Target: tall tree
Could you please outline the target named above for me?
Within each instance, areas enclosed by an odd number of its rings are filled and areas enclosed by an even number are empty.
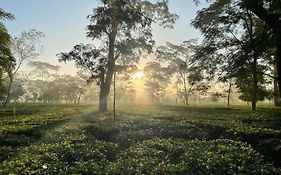
[[[242,3],[242,7],[244,7],[250,10],[257,16],[272,28],[275,36],[275,41],[276,55],[275,59],[277,72],[277,76],[276,78],[278,82],[279,90],[280,93],[281,91],[281,11],[281,1],[279,0],[262,0],[256,1],[244,0]]]
[[[14,37],[12,40],[12,52],[14,57],[16,61],[15,65],[11,71],[10,69],[9,78],[9,82],[7,92],[6,99],[3,105],[5,107],[8,102],[9,102],[10,98],[10,91],[15,77],[18,72],[23,64],[29,61],[36,59],[39,55],[41,48],[42,50],[42,45],[39,44],[39,40],[40,41],[42,37],[44,37],[43,33],[34,29],[27,31],[23,31],[19,37]]]
[[[11,38],[7,31],[7,30],[3,23],[4,20],[13,20],[14,18],[15,17],[11,14],[6,12],[2,9],[0,7],[0,96],[3,96],[5,92],[5,88],[3,85],[3,81],[4,73],[10,73],[10,71],[14,65],[14,63],[15,61],[11,51]]]
[[[187,41],[186,41],[179,45],[177,45],[167,42],[166,46],[161,46],[157,48],[156,55],[157,59],[163,63],[169,64],[168,65],[168,69],[165,69],[171,74],[177,75],[176,78],[180,78],[181,83],[183,86],[183,91],[184,101],[187,106],[190,94],[195,91],[201,89],[199,88],[205,84],[201,81],[203,80],[203,76],[199,73],[195,71],[194,70],[194,65],[191,64],[191,60],[195,53],[197,44],[197,40],[193,39]]]
[[[201,68],[207,70],[211,76],[215,77],[217,76],[227,78],[235,77],[240,79],[239,82],[249,83],[248,84],[244,84],[237,83],[236,85],[240,88],[242,93],[245,92],[249,93],[248,89],[251,88],[251,98],[253,111],[256,111],[256,102],[262,98],[258,98],[258,93],[262,87],[264,80],[265,67],[258,64],[264,59],[263,55],[266,48],[262,46],[267,44],[268,41],[267,36],[267,26],[257,18],[253,14],[249,9],[241,9],[240,4],[240,0],[227,0],[223,1],[214,1],[209,7],[198,12],[197,15],[192,24],[197,28],[201,30],[205,37],[203,43],[198,51],[197,57],[201,62]],[[243,87],[247,85],[248,88]]]
[[[168,0],[160,1],[156,3],[151,3],[150,1],[136,0],[101,0],[102,5],[94,9],[94,13],[88,16],[92,24],[88,25],[88,31],[87,36],[95,40],[100,40],[104,45],[102,49],[94,49],[94,54],[87,55],[83,55],[84,59],[81,59],[81,54],[74,54],[82,50],[76,50],[70,54],[64,53],[60,54],[61,60],[76,60],[76,64],[80,66],[86,64],[91,67],[91,72],[95,72],[92,77],[98,78],[98,82],[100,87],[99,106],[99,111],[102,112],[107,110],[107,100],[110,89],[115,67],[116,60],[121,59],[128,61],[137,60],[135,55],[139,55],[140,50],[135,48],[141,48],[147,50],[151,50],[154,43],[152,39],[152,32],[151,25],[153,21],[158,21],[165,26],[171,26],[177,18],[177,15],[169,13]],[[95,64],[97,60],[103,64]],[[84,57],[91,56],[86,60]]]
[[[273,31],[275,38],[273,42],[274,42],[274,46],[276,50],[275,53],[276,57],[275,58],[276,69],[277,73],[277,77],[275,77],[275,79],[278,83],[279,92],[281,92],[281,19],[281,12],[280,14],[281,8],[281,1],[279,0],[239,0],[239,6],[244,9],[246,10],[250,10],[256,16],[261,20],[265,22]],[[219,0],[219,2],[224,3],[232,3],[232,1],[230,0]],[[201,1],[199,0],[193,0],[194,2],[198,3]],[[205,0],[209,2],[213,0]]]
[[[152,103],[160,103],[160,98],[161,92],[162,94],[169,83],[170,79],[169,81],[170,76],[169,75],[165,69],[167,69],[167,67],[163,67],[159,62],[150,62],[149,64],[148,62],[144,68],[144,70],[146,79],[145,80],[145,84],[146,88],[149,93],[149,96]]]

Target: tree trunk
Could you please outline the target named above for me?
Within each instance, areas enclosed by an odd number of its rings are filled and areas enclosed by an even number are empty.
[[[117,22],[113,20],[112,23],[112,30],[110,34],[109,35],[109,45],[108,60],[106,76],[104,81],[102,82],[101,83],[100,89],[99,106],[99,112],[103,112],[107,111],[107,100],[111,85],[115,67],[115,49],[114,51],[115,45],[116,36],[117,34],[118,24]]]
[[[278,83],[276,79],[274,79],[274,98],[273,96],[274,100],[274,106],[276,107],[280,106],[279,99],[280,94],[279,96],[279,94]]]
[[[178,104],[178,92],[176,95],[176,104]]]
[[[108,94],[106,94],[105,90],[101,85],[99,100],[99,110],[100,112],[104,112],[107,111],[107,100]]]
[[[176,105],[178,103],[179,91],[178,86],[176,89]]]
[[[278,39],[277,43],[276,54],[276,63],[277,75],[277,79],[279,90],[279,98],[281,98],[281,29],[278,34],[277,41]]]
[[[253,84],[252,99],[252,110],[253,112],[256,111],[257,94],[257,89],[258,85],[257,87],[258,82],[257,75],[257,58],[258,57],[254,56],[253,69]]]
[[[114,87],[113,97],[114,95],[113,100],[113,116],[115,120],[116,116],[116,70],[114,70],[114,84],[113,89]]]
[[[281,105],[280,96],[280,92],[278,88],[278,83],[277,79],[274,79],[274,98],[273,96],[274,100],[274,106],[276,107],[280,107]],[[277,74],[276,65],[275,63],[273,68],[274,70],[274,77],[278,77]]]
[[[189,94],[187,94],[185,99],[187,107],[189,105],[188,100],[189,102]]]
[[[79,93],[77,100],[77,104],[79,105],[81,100],[82,93]]]
[[[227,98],[228,108],[230,105],[230,98],[232,86],[232,80],[230,79],[228,91]]]
[[[13,77],[10,77],[10,80],[7,93],[7,96],[3,104],[3,107],[7,107],[6,106],[10,101],[10,94],[11,88],[13,81]]]
[[[187,89],[186,85],[187,87],[185,76],[184,77],[183,81],[184,87],[184,95],[185,101],[185,105],[188,105],[188,98]]]

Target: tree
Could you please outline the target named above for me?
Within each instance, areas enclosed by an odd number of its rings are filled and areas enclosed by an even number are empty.
[[[224,91],[228,94],[226,95],[227,97],[227,104],[229,108],[230,105],[230,98],[233,91],[233,86],[234,82],[233,84],[233,78],[230,78],[228,81],[228,87],[226,91]]]
[[[36,61],[31,60],[28,64],[29,66],[35,68],[29,73],[34,77],[39,77],[44,81],[48,80],[52,75],[57,73],[59,71],[60,67],[61,66],[56,65],[52,65],[52,64],[46,62]]]
[[[281,7],[281,3],[280,0],[240,0],[239,2],[239,6],[244,9],[251,11],[254,14],[261,20],[265,22],[272,30],[274,35],[274,40],[273,40],[275,51],[275,56],[276,54],[275,61],[277,72],[277,77],[274,77],[277,82],[278,82],[279,92],[281,92],[281,19],[280,21],[281,15],[280,11]],[[232,1],[228,0],[229,1],[220,0],[220,2],[232,3]],[[198,3],[201,1],[197,0],[194,0],[194,2]],[[207,2],[213,0],[206,0]]]
[[[202,83],[203,77],[201,74],[194,70],[194,65],[191,65],[190,62],[195,53],[197,42],[198,41],[194,39],[190,39],[192,40],[184,41],[181,45],[177,45],[167,42],[166,46],[161,46],[157,48],[156,55],[157,59],[163,63],[164,63],[168,64],[168,69],[166,69],[169,73],[170,74],[177,74],[176,78],[179,78],[180,81],[183,86],[183,91],[184,101],[187,106],[190,94],[195,91],[200,89],[201,86],[204,86],[204,83]]]
[[[3,105],[5,107],[8,102],[9,102],[10,98],[10,92],[15,76],[18,72],[22,65],[26,62],[36,59],[39,55],[40,49],[42,49],[42,46],[38,44],[38,43],[44,35],[43,34],[43,33],[34,29],[33,29],[29,31],[23,31],[19,37],[14,37],[12,40],[12,53],[15,58],[16,62],[15,65],[11,71],[10,69],[9,78],[9,83],[8,85],[6,99]]]
[[[60,88],[58,87],[58,83],[61,83],[60,80],[56,81],[60,76],[56,73],[60,70],[60,66],[50,64],[50,63],[32,60],[30,60],[27,64],[28,66],[32,68],[32,70],[22,78],[24,78],[23,85],[26,90],[26,94],[24,95],[26,100],[31,100],[35,102],[40,99],[40,100],[47,101],[58,102],[58,97],[60,92]],[[43,96],[48,97],[48,101],[47,99],[42,97]]]
[[[238,78],[245,83],[252,89],[251,93],[252,109],[254,112],[256,109],[256,102],[262,98],[258,98],[258,89],[264,81],[265,77],[264,76],[268,66],[260,65],[260,62],[266,61],[266,57],[264,55],[266,49],[265,45],[269,43],[267,26],[252,14],[252,12],[248,9],[240,9],[240,0],[231,0],[227,1],[217,1],[211,4],[209,7],[198,12],[196,17],[192,23],[195,27],[201,30],[205,37],[203,43],[198,50],[197,56],[196,58],[201,61],[201,68],[208,72],[211,77],[223,77],[223,79],[228,79],[233,77]],[[244,84],[235,84],[240,88],[242,93],[245,92]]]
[[[258,17],[262,20],[273,29],[273,32],[275,36],[275,41],[276,55],[276,59],[275,59],[277,71],[277,75],[276,80],[277,78],[279,88],[279,92],[281,92],[281,19],[280,21],[281,15],[280,11],[281,7],[281,1],[279,0],[262,0],[256,1],[244,0],[242,4],[242,7],[248,8],[250,10]]]
[[[168,75],[166,70],[165,72],[166,67],[162,67],[160,63],[158,62],[150,62],[144,67],[144,71],[146,76],[145,84],[146,88],[149,93],[152,103],[160,103],[160,95],[165,89],[169,82],[169,73]]]
[[[31,79],[30,76],[23,76],[17,79],[21,81],[15,81],[11,89],[11,100],[13,95],[13,90],[15,95],[19,93],[23,100],[35,102],[54,103],[64,102],[62,101],[69,102],[79,104],[82,100],[82,96],[85,94],[89,84],[77,76],[63,75],[55,75],[50,78],[44,80],[40,77],[36,77]],[[20,91],[21,86],[25,94]]]
[[[99,107],[99,111],[102,112],[107,110],[107,100],[110,89],[113,76],[115,69],[115,64],[118,59],[123,59],[127,62],[138,60],[141,51],[140,49],[151,51],[154,41],[152,40],[151,25],[153,21],[160,21],[160,24],[167,26],[171,26],[177,18],[177,15],[169,13],[168,1],[164,0],[156,3],[152,3],[148,1],[136,0],[101,0],[103,5],[94,9],[94,13],[88,16],[92,24],[88,25],[88,31],[87,36],[95,40],[100,40],[104,45],[100,48],[92,47],[89,45],[76,46],[72,52],[58,54],[63,61],[75,60],[77,66],[90,70],[93,78],[98,80],[98,85],[100,86]]]
[[[11,14],[6,12],[2,9],[0,7],[0,96],[3,96],[5,92],[5,88],[3,85],[3,81],[4,73],[8,73],[9,74],[11,69],[13,68],[14,64],[15,61],[11,51],[11,38],[7,31],[7,30],[2,21],[5,20],[12,20],[14,19],[14,15]]]
[[[87,82],[86,82],[79,77],[75,76],[77,77],[68,76],[64,76],[63,78],[65,82],[64,85],[67,85],[63,87],[64,91],[64,95],[63,95],[67,102],[68,101],[72,101],[73,103],[80,104],[82,96],[85,94],[85,90],[87,89]]]
[[[249,71],[244,71],[243,73],[241,72],[237,74],[236,79],[236,86],[238,87],[239,91],[242,94],[238,97],[242,100],[248,102],[261,101],[265,100],[266,97],[268,97],[269,93],[266,89],[266,87],[265,85],[267,84],[266,80],[262,74],[257,74],[258,83],[256,84],[255,91],[255,96],[253,96],[253,77]],[[261,67],[259,64],[258,69]]]

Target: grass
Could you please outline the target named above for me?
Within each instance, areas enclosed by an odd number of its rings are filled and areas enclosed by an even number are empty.
[[[281,142],[281,109],[264,107],[255,113],[244,107],[238,106],[230,108],[204,106],[200,107],[194,106],[190,107],[169,105],[163,106],[118,106],[117,120],[113,120],[109,113],[97,114],[93,105],[58,105],[24,104],[16,106],[16,114],[13,105],[0,112],[0,174],[281,174],[280,168]]]

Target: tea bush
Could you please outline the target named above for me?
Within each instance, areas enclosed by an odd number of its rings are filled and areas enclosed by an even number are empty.
[[[281,174],[280,163],[281,129],[279,112],[274,109],[266,109],[253,114],[246,109],[205,108],[168,106],[150,107],[146,109],[130,107],[118,112],[118,118],[114,121],[108,113],[96,114],[92,106],[48,105],[38,105],[35,111],[29,105],[19,107],[16,115],[11,114],[12,110],[1,111],[0,120],[0,175],[13,174],[33,175],[48,174],[83,174],[87,175],[96,174],[195,174],[263,174],[271,175]]]
[[[250,174],[254,175],[259,174],[273,174],[269,165],[265,164],[262,160],[262,157],[257,153],[248,145],[244,143],[230,140],[219,140],[207,141],[193,140],[189,141],[181,140],[173,140],[169,139],[167,140],[155,139],[153,140],[145,141],[142,143],[131,147],[120,155],[116,163],[111,163],[108,168],[110,172],[109,174],[180,174],[184,175],[188,174],[192,175],[205,174]]]

